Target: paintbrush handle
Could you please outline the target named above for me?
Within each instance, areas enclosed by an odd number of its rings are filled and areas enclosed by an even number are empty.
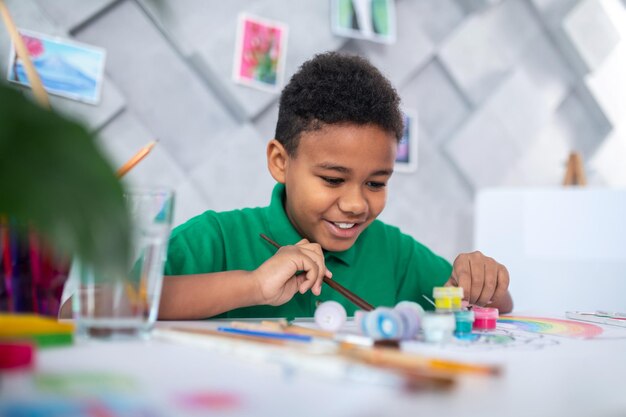
[[[374,307],[358,296],[344,287],[340,284],[327,277],[322,278],[325,283],[338,292],[354,304],[363,310],[368,311],[374,310]]]
[[[374,310],[374,307],[358,296],[338,283],[334,281],[327,277],[324,277],[322,281],[338,292],[358,307],[366,311],[370,311]],[[280,245],[264,234],[260,234],[259,236],[278,249],[280,248]]]

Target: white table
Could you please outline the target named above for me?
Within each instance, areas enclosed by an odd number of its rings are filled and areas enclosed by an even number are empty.
[[[174,416],[224,415],[231,416],[424,416],[428,415],[467,416],[600,416],[613,417],[626,415],[626,329],[605,325],[604,337],[591,340],[577,340],[546,336],[537,342],[505,348],[498,347],[479,349],[414,344],[410,348],[421,352],[470,361],[485,361],[502,364],[504,371],[500,377],[462,376],[451,391],[407,393],[390,385],[371,382],[354,382],[369,377],[358,373],[342,378],[329,377],[330,369],[316,371],[305,365],[299,366],[280,354],[262,356],[244,351],[233,352],[156,338],[149,341],[83,342],[70,347],[39,350],[35,372],[16,372],[1,374],[0,403],[4,406],[18,402],[39,403],[53,415],[71,415],[67,413],[53,414],[52,400],[96,392],[110,402],[147,410],[143,415]],[[216,328],[218,321],[200,322],[165,322],[157,327],[180,326]],[[190,396],[202,404],[189,404]],[[56,384],[51,376],[61,377]]]

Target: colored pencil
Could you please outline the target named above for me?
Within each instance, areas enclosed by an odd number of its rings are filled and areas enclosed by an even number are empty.
[[[47,109],[50,109],[49,97],[37,72],[33,64],[27,49],[19,32],[3,0],[0,0],[0,13],[13,43],[17,56],[21,60],[26,72],[27,78],[31,87],[36,100],[38,101],[41,106]]]
[[[257,337],[275,339],[291,340],[301,342],[311,342],[313,338],[310,336],[293,334],[281,332],[277,332],[264,330],[256,330],[246,329],[231,327],[218,327],[217,331],[243,335],[253,336]]]
[[[125,175],[136,165],[143,159],[147,156],[154,147],[158,141],[152,141],[146,145],[142,148],[121,167],[117,170],[117,176],[121,178]]]
[[[500,367],[493,365],[473,364],[444,359],[431,358],[408,353],[393,349],[383,348],[363,348],[347,343],[340,343],[340,352],[349,357],[355,357],[368,363],[385,365],[402,369],[427,369],[455,374],[458,373],[469,373],[489,375],[498,375],[501,371]]]
[[[370,311],[375,310],[373,306],[352,292],[333,280],[325,276],[324,276],[322,281],[338,292],[358,307],[366,311]],[[260,234],[261,239],[262,238],[278,249],[280,245],[264,234]]]
[[[4,291],[6,295],[6,308],[8,312],[14,311],[14,303],[12,285],[12,278],[11,245],[9,234],[9,223],[5,216],[0,216],[0,238],[2,241],[2,251],[0,260],[1,260],[4,282]]]

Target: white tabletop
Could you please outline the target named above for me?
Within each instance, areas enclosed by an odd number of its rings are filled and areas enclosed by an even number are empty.
[[[39,404],[46,410],[76,404],[85,404],[95,395],[118,416],[137,415],[131,412],[141,410],[143,416],[188,416],[211,415],[246,416],[404,416],[408,415],[509,416],[603,416],[612,417],[626,415],[626,328],[602,326],[605,330],[601,336],[588,341],[500,328],[501,332],[513,337],[516,341],[503,344],[462,344],[432,345],[416,342],[404,345],[404,349],[431,356],[457,359],[472,362],[500,364],[504,370],[501,376],[463,375],[450,391],[406,392],[398,387],[390,375],[351,365],[335,358],[323,357],[311,360],[287,353],[282,348],[252,349],[225,344],[199,343],[183,339],[171,340],[163,329],[173,326],[215,328],[219,323],[214,321],[158,323],[156,335],[148,341],[81,342],[69,347],[39,350],[34,371],[2,373],[0,392],[0,411],[24,404]],[[96,415],[65,412],[57,415]]]

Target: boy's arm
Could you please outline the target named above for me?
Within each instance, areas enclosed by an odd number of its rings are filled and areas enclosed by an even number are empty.
[[[159,319],[173,320],[200,319],[214,316],[233,309],[255,305],[281,305],[287,302],[298,292],[303,293],[311,289],[315,295],[320,295],[323,276],[332,277],[331,273],[326,269],[322,250],[320,246],[303,239],[295,245],[281,247],[277,252],[254,271],[232,271],[164,277],[159,313]]]
[[[228,271],[215,273],[172,276],[165,276],[164,280],[159,308],[159,319],[166,320],[177,320],[200,319],[211,317],[236,308],[260,304],[259,295],[250,271]]]

